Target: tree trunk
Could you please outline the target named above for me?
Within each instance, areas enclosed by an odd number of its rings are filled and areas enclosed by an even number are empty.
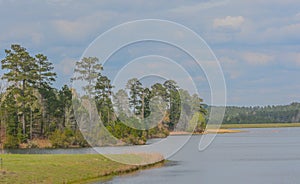
[[[21,95],[23,99],[22,100],[22,114],[21,118],[22,126],[22,131],[24,137],[26,133],[25,115],[25,100],[24,102],[25,94],[25,84],[26,80],[23,80],[22,83],[22,88]]]
[[[32,123],[33,119],[33,114],[31,109],[30,111],[30,138],[32,141],[32,135],[33,129],[32,131],[33,127],[33,121]]]

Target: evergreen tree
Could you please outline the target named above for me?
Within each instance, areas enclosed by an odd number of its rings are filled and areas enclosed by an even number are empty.
[[[169,113],[168,113],[170,117],[169,116],[170,121],[168,124],[169,130],[174,130],[174,128],[178,122],[180,117],[181,109],[181,101],[179,92],[179,88],[175,81],[171,80],[166,80],[163,85],[166,89],[167,93],[167,96],[166,94],[169,104]]]
[[[97,108],[101,116],[102,120],[104,123],[105,124],[109,122],[114,119],[113,116],[114,116],[113,112],[113,108],[111,100],[112,90],[113,86],[111,85],[111,81],[105,76],[101,76],[103,75],[99,74],[97,80],[95,87],[95,97]]]
[[[143,94],[143,88],[141,83],[137,78],[133,78],[128,81],[126,87],[129,91],[129,104],[133,112],[133,114],[138,115],[140,115],[141,114],[142,98],[141,98]]]
[[[30,56],[26,49],[18,45],[11,45],[11,50],[5,50],[6,56],[1,62],[3,67],[1,68],[9,71],[3,75],[2,79],[5,79],[12,84],[9,88],[14,94],[17,98],[17,104],[19,104],[18,110],[19,110],[18,114],[20,115],[22,124],[22,130],[23,136],[26,136],[26,121],[25,117],[26,109],[30,100],[27,96],[33,93],[30,91],[35,84],[38,79],[38,75],[36,69],[37,69],[37,65],[34,58]]]
[[[72,78],[71,81],[78,80],[85,82],[86,84],[83,88],[83,89],[86,93],[90,99],[94,96],[94,93],[95,85],[97,81],[97,79],[100,73],[103,69],[102,65],[98,63],[99,59],[95,57],[85,57],[80,61],[76,62],[76,67],[74,71],[75,71],[75,77]]]

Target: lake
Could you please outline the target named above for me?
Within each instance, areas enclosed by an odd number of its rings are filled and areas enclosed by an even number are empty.
[[[258,183],[266,184],[270,183],[275,184],[292,184],[300,182],[300,128],[273,128],[251,129],[243,129],[249,132],[230,134],[219,134],[210,146],[205,150],[201,152],[198,151],[198,145],[201,135],[197,136],[192,136],[189,142],[178,152],[170,158],[166,166],[160,168],[145,170],[134,174],[115,177],[111,181],[94,183],[116,184],[120,183],[125,184],[141,183],[146,184],[162,184],[169,183],[176,184],[189,183],[218,184],[222,183],[237,184],[260,184]]]

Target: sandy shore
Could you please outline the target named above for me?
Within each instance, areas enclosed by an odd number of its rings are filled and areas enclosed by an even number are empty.
[[[223,129],[209,129],[207,130],[203,133],[192,133],[195,134],[211,134],[215,133],[219,134],[230,133],[236,133],[245,132],[241,130],[224,129]],[[191,134],[191,132],[179,131],[175,131],[177,132],[170,132],[170,135],[187,135]]]

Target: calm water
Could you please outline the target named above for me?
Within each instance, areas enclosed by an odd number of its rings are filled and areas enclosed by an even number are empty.
[[[108,184],[113,183],[131,184],[135,183],[150,184],[164,184],[169,183],[176,184],[189,183],[218,184],[222,183],[237,184],[257,184],[261,183],[266,184],[293,184],[300,183],[300,128],[268,128],[264,129],[245,129],[250,132],[243,133],[218,135],[214,142],[204,151],[200,153],[197,149],[200,136],[193,136],[189,142],[175,155],[168,160],[172,160],[166,166],[161,168],[142,171],[135,174],[117,177],[110,181],[104,182]]]

